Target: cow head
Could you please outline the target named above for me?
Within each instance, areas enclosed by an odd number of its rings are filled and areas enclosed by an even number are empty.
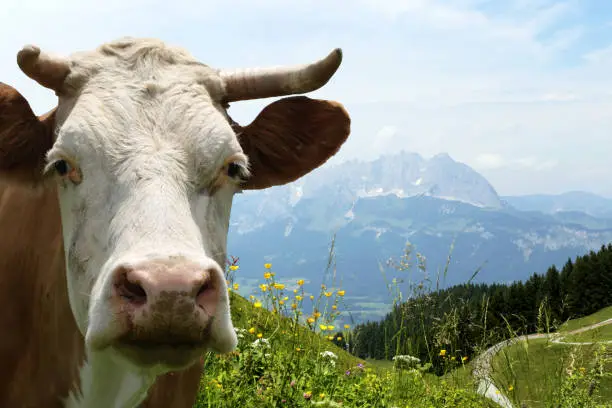
[[[328,57],[308,65],[268,69],[216,70],[195,60],[189,53],[155,40],[126,38],[104,45],[91,52],[80,52],[65,58],[52,57],[33,46],[24,47],[16,57],[21,70],[42,85],[57,92],[58,108],[38,119],[21,95],[4,87],[0,101],[0,174],[14,182],[57,183],[71,308],[89,352],[109,351],[132,366],[163,371],[183,368],[194,362],[205,349],[228,353],[236,346],[223,270],[232,196],[243,189],[261,189],[290,182],[313,170],[331,157],[348,137],[351,120],[341,104],[299,96],[286,97],[268,105],[250,125],[242,127],[233,122],[226,110],[228,102],[309,92],[326,84],[341,62],[340,50],[333,51]]]

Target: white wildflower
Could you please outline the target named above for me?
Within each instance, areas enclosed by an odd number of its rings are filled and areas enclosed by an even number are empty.
[[[419,358],[408,355],[397,355],[393,357],[394,364],[396,369],[405,369],[414,368],[420,363],[420,359]]]
[[[337,355],[330,351],[323,351],[325,352],[321,352],[320,355],[321,356],[325,358],[328,358],[336,360],[338,358]]]
[[[267,339],[263,338],[258,338],[260,339],[257,339],[251,344],[255,347],[265,346],[267,347],[269,346],[269,342]]]

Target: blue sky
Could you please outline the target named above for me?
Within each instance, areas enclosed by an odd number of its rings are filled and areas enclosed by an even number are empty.
[[[335,47],[343,47],[345,61],[331,82],[310,96],[334,99],[343,102],[353,117],[353,134],[333,162],[355,158],[370,159],[402,149],[430,156],[443,151],[483,173],[501,194],[555,193],[579,189],[612,197],[610,156],[612,152],[612,1],[602,0],[557,1],[543,0],[414,0],[410,1],[336,0],[332,3],[297,0],[234,1],[158,0],[107,0],[94,8],[95,3],[76,0],[4,0],[0,33],[0,80],[18,88],[30,101],[37,114],[47,111],[55,102],[53,93],[28,79],[17,67],[14,57],[23,44],[33,43],[48,51],[63,54],[95,47],[102,43],[123,35],[156,37],[188,49],[203,62],[219,68],[305,63],[325,55]],[[238,122],[248,123],[269,100],[234,103],[230,112]]]

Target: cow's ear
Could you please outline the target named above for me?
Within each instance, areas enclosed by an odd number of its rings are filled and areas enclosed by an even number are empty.
[[[324,163],[337,152],[350,133],[350,116],[341,104],[333,101],[311,99],[304,96],[293,96],[278,100],[266,106],[251,124],[245,127],[235,126],[243,152],[249,157],[251,176],[242,188],[246,190],[262,189],[291,182],[310,172]]]
[[[0,179],[11,182],[26,183],[35,183],[42,180],[46,152],[52,147],[53,139],[53,129],[55,121],[55,109],[39,118],[35,115],[26,99],[16,90],[10,86],[0,82]]]

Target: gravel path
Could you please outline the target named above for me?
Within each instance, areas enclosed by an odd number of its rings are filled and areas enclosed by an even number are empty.
[[[503,348],[520,341],[544,338],[555,336],[552,342],[559,344],[578,345],[583,345],[594,344],[591,342],[563,342],[562,340],[566,335],[575,334],[590,330],[594,328],[609,324],[612,324],[612,318],[568,332],[563,336],[559,336],[558,333],[546,334],[534,334],[521,336],[501,342],[491,347],[476,358],[474,365],[473,376],[479,381],[477,392],[493,401],[503,408],[515,408],[511,401],[497,388],[490,377],[491,369],[491,364],[493,356]],[[612,343],[612,341],[603,341],[599,343]]]

